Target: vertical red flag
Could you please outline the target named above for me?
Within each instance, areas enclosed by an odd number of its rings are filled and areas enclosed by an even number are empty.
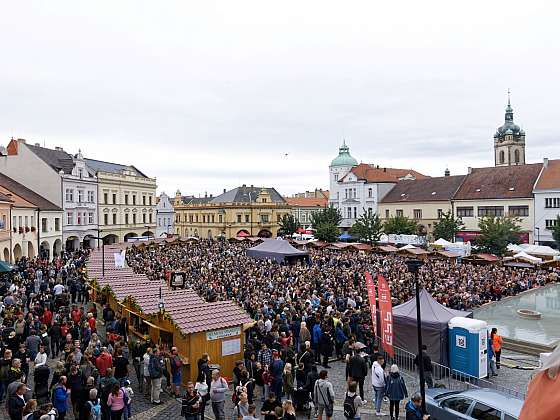
[[[378,285],[379,305],[381,325],[381,337],[384,350],[392,357],[394,357],[393,336],[393,322],[392,305],[390,289],[386,279],[382,276],[378,274]]]
[[[369,302],[372,320],[372,330],[375,336],[377,335],[376,320],[377,322],[376,313],[377,310],[376,305],[376,295],[374,282],[372,277],[369,272],[365,272],[366,283]]]

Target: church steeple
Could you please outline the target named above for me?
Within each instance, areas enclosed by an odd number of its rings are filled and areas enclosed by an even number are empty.
[[[508,96],[507,105],[505,111],[505,115],[504,124],[498,128],[494,136],[495,166],[501,166],[525,164],[525,132],[517,125],[513,121],[513,109],[511,105],[510,91],[508,88]]]

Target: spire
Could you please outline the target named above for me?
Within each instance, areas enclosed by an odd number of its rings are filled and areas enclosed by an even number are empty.
[[[508,100],[505,115],[505,121],[508,122],[513,122],[513,110],[511,106],[510,95],[510,90],[509,88],[507,92],[508,96]]]

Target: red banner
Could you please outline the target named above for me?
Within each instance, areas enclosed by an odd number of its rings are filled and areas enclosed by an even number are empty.
[[[381,325],[381,339],[384,350],[392,357],[394,357],[393,337],[394,339],[393,330],[393,322],[392,305],[390,289],[386,279],[382,276],[378,274],[378,285],[379,305]]]
[[[372,330],[374,333],[374,335],[377,335],[376,320],[377,322],[376,313],[377,310],[376,305],[376,295],[374,282],[372,277],[369,272],[365,272],[366,283],[367,287],[368,297],[369,301],[372,320]]]

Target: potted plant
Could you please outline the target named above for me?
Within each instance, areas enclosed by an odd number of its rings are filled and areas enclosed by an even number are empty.
[[[24,231],[23,227],[19,227],[19,232],[21,235]]]
[[[31,228],[31,232],[35,232],[36,229],[35,226],[32,226]]]
[[[15,227],[13,227],[13,232],[16,233],[17,232],[17,228]]]
[[[27,233],[31,230],[30,229],[27,225],[25,228],[25,232]]]

